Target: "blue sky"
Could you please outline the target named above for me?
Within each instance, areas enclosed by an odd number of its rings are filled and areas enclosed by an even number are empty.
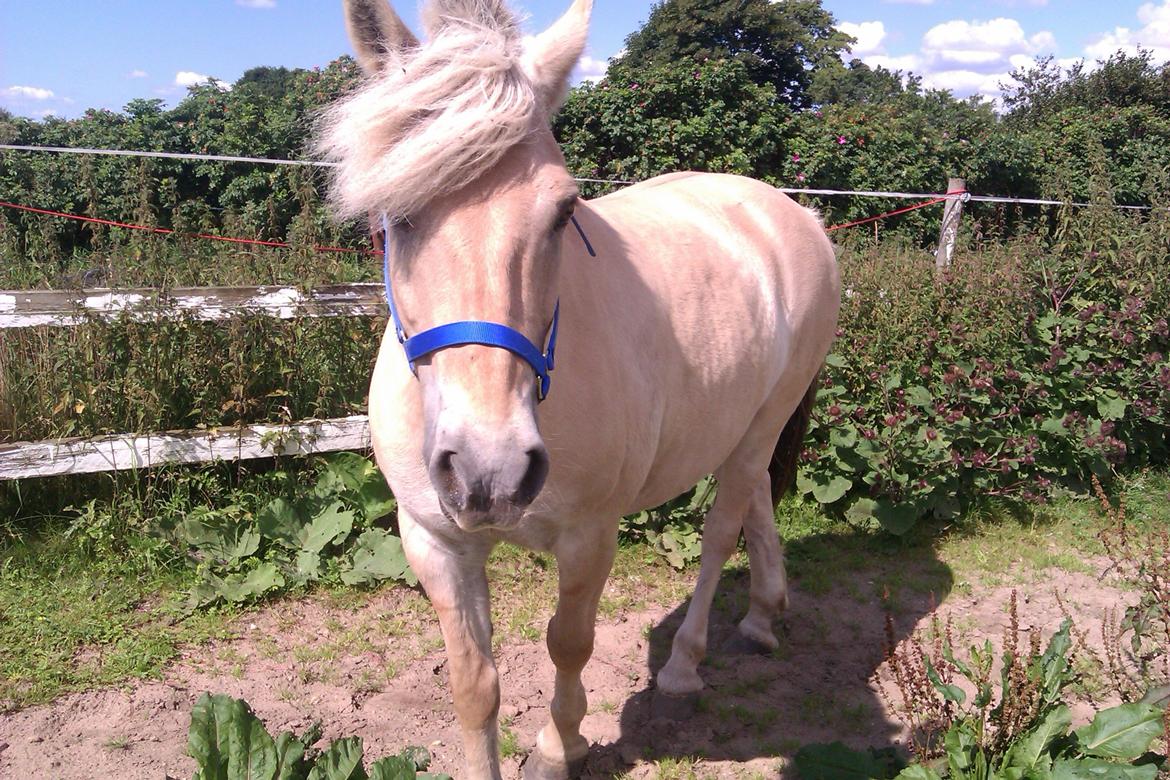
[[[184,95],[188,84],[210,76],[230,82],[254,65],[313,67],[350,51],[344,34],[340,0],[107,0],[98,3],[73,0],[11,0],[0,4],[0,106],[22,116],[76,116],[89,107],[119,109],[134,97],[160,97],[172,104]],[[1170,60],[1170,0],[912,0],[822,0],[842,28],[859,38],[853,54],[871,63],[920,74],[928,85],[951,89],[956,95],[983,94],[992,98],[1010,70],[1048,54],[1070,63],[1085,57],[1090,62],[1119,49],[1152,48],[1160,61]],[[647,18],[652,0],[596,0],[589,47],[578,70],[578,78],[601,74],[609,57],[620,51],[624,38]],[[532,32],[545,28],[568,4],[568,0],[514,0]],[[405,19],[417,29],[417,12],[413,2],[399,7]]]

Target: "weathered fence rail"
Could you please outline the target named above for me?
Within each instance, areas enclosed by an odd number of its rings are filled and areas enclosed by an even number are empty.
[[[249,314],[288,319],[300,317],[374,316],[386,312],[383,286],[374,282],[316,287],[306,292],[292,286],[266,286],[179,288],[163,291],[155,289],[92,289],[73,291],[0,291],[0,330],[41,326],[73,326],[98,318],[107,319],[126,316],[142,321],[183,316],[198,320],[219,320]]]
[[[83,474],[151,468],[163,464],[190,464],[370,449],[369,419],[363,415],[322,420],[304,420],[284,425],[259,425],[203,430],[121,435],[0,444],[0,480]]]

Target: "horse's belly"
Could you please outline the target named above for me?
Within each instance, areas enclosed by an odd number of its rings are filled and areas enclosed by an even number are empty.
[[[737,359],[730,356],[722,367],[706,363],[702,378],[677,376],[664,399],[662,422],[647,474],[630,510],[635,511],[656,506],[677,496],[723,464],[748,432],[761,408],[775,390],[778,377],[783,373],[784,363],[779,334],[774,333],[756,343],[754,352],[743,351]]]

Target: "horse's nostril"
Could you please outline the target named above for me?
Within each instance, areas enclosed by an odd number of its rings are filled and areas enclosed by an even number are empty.
[[[517,505],[525,506],[531,503],[542,489],[549,471],[549,458],[546,449],[542,446],[529,449],[526,454],[528,458],[528,467],[512,498]]]
[[[463,494],[455,467],[455,452],[450,450],[439,450],[432,458],[430,470],[430,475],[433,483],[449,502],[458,508],[463,504]]]

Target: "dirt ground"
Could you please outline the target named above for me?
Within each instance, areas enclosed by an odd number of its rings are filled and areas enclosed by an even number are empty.
[[[163,679],[66,696],[53,703],[0,716],[0,777],[64,780],[190,778],[195,764],[185,754],[190,709],[202,691],[222,692],[246,699],[273,733],[286,729],[299,733],[319,718],[327,739],[354,734],[363,737],[368,760],[419,744],[433,753],[432,769],[460,775],[461,747],[447,686],[444,655],[433,615],[421,597],[403,589],[387,589],[349,603],[325,596],[277,603],[241,617],[232,639],[194,649],[167,669]],[[770,656],[734,655],[721,649],[746,601],[747,572],[726,573],[712,624],[709,659],[700,670],[708,687],[691,706],[665,706],[653,693],[653,676],[664,660],[686,604],[641,604],[636,608],[609,611],[599,623],[594,656],[584,675],[591,705],[582,732],[593,742],[585,773],[590,777],[795,777],[789,761],[801,744],[842,740],[856,748],[899,745],[906,735],[872,682],[883,660],[884,610],[873,584],[891,572],[841,566],[825,587],[814,587],[811,574],[795,577],[791,606],[778,627],[782,648]],[[1008,620],[1006,605],[1013,587],[1019,591],[1021,625],[1052,633],[1063,619],[1058,593],[1091,639],[1098,636],[1104,611],[1128,599],[1126,592],[1091,575],[1094,562],[1081,573],[1058,569],[1004,578],[992,585],[958,579],[940,564],[929,578],[898,589],[888,602],[899,640],[928,627],[932,608],[953,622],[958,645],[1000,636]],[[506,777],[518,776],[521,761],[546,717],[553,670],[542,642],[531,632],[499,636],[497,654],[503,689],[502,719]]]

